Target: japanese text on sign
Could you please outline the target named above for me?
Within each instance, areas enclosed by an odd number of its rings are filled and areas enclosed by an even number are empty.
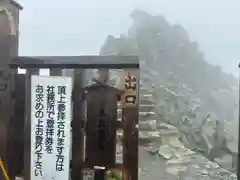
[[[66,116],[65,111],[66,107],[65,103],[66,95],[66,86],[58,86],[58,94],[60,97],[60,99],[58,101],[58,106],[57,125],[57,154],[56,167],[56,171],[63,171],[64,165],[64,157],[63,153],[64,149],[65,134],[64,128],[65,130],[65,120]]]
[[[124,83],[124,88],[125,92],[123,98],[123,104],[126,106],[136,106],[138,98],[137,96],[138,84],[138,76],[137,72],[133,71],[127,71],[129,72],[124,72],[124,80],[123,85]]]
[[[35,150],[36,158],[34,162],[34,175],[37,176],[41,176],[43,175],[42,170],[42,165],[43,157],[42,159],[43,151],[43,130],[44,112],[43,98],[44,100],[44,89],[42,85],[38,84],[35,88],[35,94],[36,98],[35,105],[35,118],[37,119],[35,134]]]
[[[45,145],[45,149],[48,154],[52,154],[53,152],[53,143],[54,129],[54,125],[55,107],[55,87],[53,86],[47,86],[46,93],[47,91],[47,111],[46,134]]]
[[[31,180],[52,179],[63,180],[68,179],[69,173],[70,132],[71,114],[71,101],[72,83],[71,78],[67,77],[59,77],[37,76],[32,76],[31,85],[31,106],[32,110],[31,121],[31,168]]]

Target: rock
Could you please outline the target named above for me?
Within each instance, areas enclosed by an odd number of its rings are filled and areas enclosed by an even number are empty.
[[[182,144],[179,139],[180,138],[174,137],[176,138],[171,138],[169,142],[170,145],[177,148],[184,148],[183,142]]]
[[[164,180],[226,180],[228,179],[233,180],[237,180],[236,175],[226,170],[225,170],[215,163],[210,161],[204,157],[200,154],[196,153],[179,153],[178,148],[175,149],[167,145],[165,145],[160,147],[158,151],[164,159],[158,158],[154,155],[148,152],[146,148],[139,147],[139,157],[141,157],[139,161],[139,167],[141,170],[139,171],[140,179],[142,180],[151,178],[153,180],[163,179]],[[178,155],[176,156],[175,152],[178,152]]]
[[[164,145],[160,147],[159,146],[158,153],[158,154],[166,159],[171,159],[172,158],[174,154],[174,150],[169,146],[168,145]]]
[[[208,118],[202,127],[200,136],[201,135],[205,141],[207,145],[207,154],[210,154],[211,151],[214,147],[215,140],[214,137],[216,130],[216,121],[209,119]]]
[[[230,139],[227,141],[227,147],[231,152],[236,154],[237,152],[238,154],[238,145],[237,147],[238,142],[236,141],[234,141]]]
[[[169,130],[177,131],[179,130],[175,127],[169,124],[163,123],[159,123],[158,126],[159,129],[164,130],[162,129]]]
[[[213,160],[217,163],[222,167],[230,171],[232,171],[234,167],[232,166],[234,166],[233,163],[233,157],[231,155],[227,154],[225,155],[224,156],[220,158],[216,158]]]
[[[142,120],[140,121],[139,122],[139,129],[142,130],[157,130],[157,124],[156,120],[144,120],[146,121]]]
[[[166,171],[168,172],[166,173],[174,174],[172,175],[178,176],[180,172],[185,171],[189,168],[188,167],[183,165],[182,166],[180,165],[175,165],[167,167]]]

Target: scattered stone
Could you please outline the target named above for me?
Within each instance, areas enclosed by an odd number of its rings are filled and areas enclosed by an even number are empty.
[[[171,159],[173,157],[174,151],[171,147],[167,145],[164,145],[160,147],[159,146],[158,153],[161,157],[162,156],[166,159]]]

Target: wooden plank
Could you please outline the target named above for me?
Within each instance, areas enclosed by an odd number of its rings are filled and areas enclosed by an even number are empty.
[[[11,159],[12,151],[14,151],[10,148],[13,148],[13,141],[10,141],[12,137],[13,139],[12,116],[12,73],[9,69],[5,69],[4,68],[0,69],[0,118],[1,116],[0,123],[0,155],[3,161],[8,173],[10,177],[13,177],[13,172],[15,171],[8,172],[13,169],[13,165]]]
[[[138,180],[138,122],[139,106],[138,102],[139,94],[138,95],[139,89],[139,72],[135,70],[130,71],[126,70],[125,74],[124,81],[125,92],[123,96],[123,104],[124,104],[122,112],[123,132],[123,159],[124,167],[127,172],[129,172],[129,179],[134,180]],[[129,95],[134,96],[132,95],[136,96],[136,102],[132,103],[127,102],[127,98],[125,98]],[[129,81],[129,76],[134,79],[135,77],[136,81],[136,82]],[[134,100],[134,97],[133,97],[129,100]]]
[[[4,68],[8,67],[8,63],[10,62],[11,46],[11,36],[1,35],[1,28],[0,30],[0,66],[1,68],[6,67]]]
[[[39,56],[35,57],[14,57],[9,65],[12,68],[54,68],[73,69],[78,68],[93,69],[97,68],[98,69],[113,69],[134,68],[139,68],[139,64],[138,57],[136,56]]]
[[[16,157],[19,151],[16,152],[15,145],[16,145],[15,132],[16,119],[14,117],[14,102],[12,98],[14,82],[13,78],[14,72],[16,75],[16,70],[9,69],[8,64],[10,63],[11,57],[18,56],[18,33],[16,33],[17,29],[18,29],[19,9],[17,9],[20,7],[13,3],[15,1],[11,0],[12,1],[0,1],[0,9],[3,10],[0,16],[0,61],[1,73],[0,82],[1,80],[0,88],[2,88],[0,94],[0,113],[1,117],[0,124],[0,141],[5,141],[0,143],[0,151],[4,151],[5,153],[0,155],[3,155],[3,161],[10,179],[15,179],[15,176],[17,169]],[[13,27],[13,22],[14,20],[15,30]],[[9,75],[8,79],[5,77]]]
[[[62,76],[62,69],[58,68],[54,69],[50,69],[50,76]]]
[[[20,10],[23,10],[23,6],[19,3],[13,0],[10,0],[10,3],[15,6]]]
[[[99,69],[99,79],[97,79],[101,82],[107,83],[109,80],[109,69]]]
[[[30,180],[30,164],[31,156],[30,151],[31,153],[30,147],[31,149],[31,143],[30,139],[31,135],[31,76],[34,75],[38,75],[39,71],[39,69],[35,69],[37,68],[33,69],[27,69],[26,71],[25,90],[25,117],[24,128],[25,132],[24,143],[24,180]]]
[[[85,74],[83,70],[75,70],[74,73],[74,78],[73,99],[73,111],[72,132],[72,160],[71,165],[72,169],[71,178],[73,180],[81,180],[82,178],[81,174],[81,170],[83,166],[84,161],[83,157],[84,147],[83,141],[84,135],[84,130],[82,125],[84,121],[84,115],[85,113],[84,104],[82,100],[83,94],[82,87],[83,89],[83,81]]]
[[[86,153],[87,151],[86,157],[88,164],[93,165],[99,166],[110,167],[114,166],[115,162],[116,154],[116,133],[117,121],[116,123],[117,115],[117,96],[121,93],[119,90],[103,84],[99,85],[100,86],[94,85],[87,87],[88,91],[86,100],[87,102],[87,128],[86,132],[87,136],[86,143]]]
[[[19,177],[23,176],[24,160],[24,120],[25,112],[24,114],[25,106],[25,75],[23,74],[15,74],[14,79],[14,92],[13,96],[14,100],[14,144],[13,152],[14,151],[13,159],[15,167],[15,171],[14,175]],[[14,150],[18,149],[17,150],[17,151]]]

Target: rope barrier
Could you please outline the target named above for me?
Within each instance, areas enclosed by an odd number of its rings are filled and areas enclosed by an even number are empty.
[[[5,180],[10,180],[10,179],[4,166],[2,159],[0,157],[0,167],[2,171],[5,178]]]

